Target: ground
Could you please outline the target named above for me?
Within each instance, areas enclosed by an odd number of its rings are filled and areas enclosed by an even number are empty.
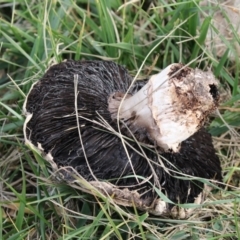
[[[64,0],[40,1],[36,0],[28,1],[4,1],[0,6],[0,207],[0,239],[150,239],[240,239],[240,181],[240,147],[239,127],[240,123],[239,54],[238,48],[240,43],[238,24],[231,18],[240,13],[238,1],[230,1],[224,6],[225,1],[203,1],[200,5],[198,1],[165,1],[161,0],[149,1],[110,1]],[[131,208],[120,207],[110,203],[108,199],[96,192],[97,198],[81,192],[79,184],[67,184],[58,180],[45,160],[35,151],[25,146],[22,129],[24,118],[22,114],[22,105],[32,84],[41,78],[50,65],[63,61],[65,59],[104,59],[111,60],[125,66],[133,76],[144,78],[159,71],[175,61],[205,70],[209,67],[220,82],[221,103],[217,112],[211,116],[207,125],[209,131],[213,136],[216,151],[220,158],[223,170],[224,188],[210,194],[204,203],[189,219],[181,220],[159,217]],[[197,207],[191,205],[187,208]]]

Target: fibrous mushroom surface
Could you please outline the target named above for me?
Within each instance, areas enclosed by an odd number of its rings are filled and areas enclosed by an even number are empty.
[[[111,191],[120,195],[119,191],[129,197],[132,191],[134,197],[144,202],[147,210],[157,200],[156,214],[165,213],[173,207],[170,203],[164,205],[152,186],[159,188],[174,203],[193,203],[203,190],[203,183],[193,179],[182,180],[179,176],[187,175],[221,181],[221,169],[219,160],[215,152],[210,134],[202,127],[208,114],[217,107],[218,101],[217,82],[210,72],[204,72],[186,67],[181,64],[174,64],[153,77],[147,82],[137,82],[132,85],[132,78],[124,67],[109,61],[74,61],[70,60],[50,67],[43,77],[31,88],[24,105],[24,111],[26,118],[24,128],[25,142],[41,150],[46,158],[57,167],[66,166],[71,166],[86,180],[92,182],[94,186],[98,186],[97,181],[108,181],[110,185],[102,184],[100,188],[114,186]]]

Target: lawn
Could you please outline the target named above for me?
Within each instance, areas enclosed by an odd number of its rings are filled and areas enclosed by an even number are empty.
[[[0,207],[0,239],[41,239],[45,240],[62,239],[152,239],[240,239],[240,112],[240,87],[239,83],[240,67],[239,61],[240,53],[239,46],[240,42],[238,25],[233,18],[239,13],[240,9],[233,6],[227,7],[222,5],[223,1],[204,1],[192,0],[188,1],[148,0],[142,1],[102,0],[6,0],[0,0]],[[156,216],[130,208],[117,206],[97,192],[95,196],[82,192],[80,185],[61,181],[38,152],[24,145],[23,130],[24,118],[22,108],[26,96],[32,84],[39,80],[50,66],[66,59],[110,60],[125,66],[131,75],[141,80],[160,71],[171,63],[180,62],[195,68],[206,70],[209,68],[220,81],[221,102],[218,111],[211,116],[207,125],[208,131],[212,134],[216,151],[221,161],[224,185],[222,189],[212,192],[205,201],[189,219],[178,219]]]

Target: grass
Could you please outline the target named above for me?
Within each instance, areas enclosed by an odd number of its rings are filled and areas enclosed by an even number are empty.
[[[208,3],[208,7],[199,4],[199,1],[172,1],[156,0],[148,7],[149,0],[142,5],[141,1],[54,0],[46,1],[30,0],[5,0],[0,6],[0,152],[0,239],[143,239],[240,239],[240,180],[240,146],[239,129],[240,122],[239,55],[235,48],[240,41],[237,30],[231,22],[224,8],[220,5]],[[120,207],[113,204],[97,192],[98,198],[79,191],[79,185],[61,183],[57,180],[45,160],[36,152],[29,149],[24,145],[22,129],[24,118],[21,110],[25,97],[33,83],[37,81],[51,64],[57,63],[69,58],[74,59],[105,59],[114,61],[127,67],[133,76],[143,77],[153,74],[174,62],[180,62],[204,69],[210,67],[220,80],[222,101],[218,115],[212,117],[209,129],[214,138],[214,143],[222,164],[225,188],[210,195],[201,208],[201,214],[197,212],[187,220],[180,220],[153,216],[135,209]],[[212,14],[217,9],[223,12],[222,16],[230,25],[232,38],[227,38],[216,26]],[[206,46],[207,39],[209,32],[219,35],[223,45],[212,43]],[[223,55],[217,54],[222,46]]]

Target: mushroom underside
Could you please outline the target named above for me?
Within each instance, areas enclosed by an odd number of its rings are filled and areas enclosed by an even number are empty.
[[[146,134],[144,129],[135,132],[133,137],[127,126],[120,123],[121,134],[119,134],[118,123],[112,118],[108,108],[108,97],[115,92],[126,93],[131,84],[132,79],[124,68],[112,62],[100,61],[68,61],[53,66],[48,70],[41,80],[34,84],[27,97],[24,106],[24,110],[26,117],[24,132],[26,143],[39,149],[54,168],[60,168],[64,179],[71,182],[76,181],[78,174],[82,180],[86,181],[103,194],[109,197],[118,204],[128,206],[136,205],[139,209],[148,211],[156,215],[162,215],[176,212],[173,204],[161,200],[158,189],[173,203],[188,203],[201,202],[204,198],[203,190],[205,184],[195,178],[204,178],[212,180],[222,181],[220,163],[213,146],[211,136],[204,128],[200,128],[197,132],[181,143],[179,152],[168,151],[164,152],[153,144],[150,137]],[[136,82],[127,94],[133,95],[144,86],[146,82]],[[82,185],[82,190],[93,194],[94,190]],[[78,78],[77,84],[74,85],[74,75]],[[188,213],[184,214],[179,212],[179,215],[186,217]]]

